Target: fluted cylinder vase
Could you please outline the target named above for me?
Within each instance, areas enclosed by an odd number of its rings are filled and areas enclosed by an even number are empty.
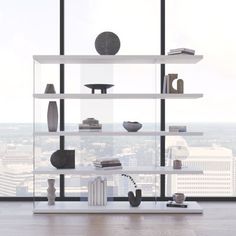
[[[48,131],[51,132],[55,132],[57,131],[58,123],[58,112],[57,103],[54,101],[50,101],[48,107],[47,115]]]
[[[56,189],[54,185],[55,185],[55,179],[48,179],[48,187],[47,191],[48,205],[55,205],[55,200],[56,196],[55,191],[56,193]]]

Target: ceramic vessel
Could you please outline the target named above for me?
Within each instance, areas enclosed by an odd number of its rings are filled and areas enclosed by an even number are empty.
[[[54,101],[50,101],[48,107],[47,117],[48,129],[49,132],[55,132],[57,131],[58,123],[58,112],[57,103]]]
[[[141,203],[142,197],[142,193],[141,189],[136,189],[135,193],[135,197],[134,194],[132,191],[128,192],[128,198],[129,202],[132,207],[138,207]]]
[[[182,167],[182,161],[180,160],[174,160],[173,163],[173,169],[181,169]]]
[[[185,195],[182,193],[174,193],[173,195],[173,199],[176,203],[181,204],[183,203],[185,199]]]
[[[53,84],[47,84],[46,87],[45,92],[43,93],[48,94],[55,94],[56,92]]]
[[[124,121],[123,123],[123,127],[129,132],[136,132],[142,128],[142,124],[138,122],[136,122]]]
[[[107,89],[108,89],[114,86],[113,84],[87,84],[83,85],[91,89],[92,90],[92,94],[96,93],[95,92],[95,90],[100,90],[102,94],[106,94],[107,93]]]
[[[47,191],[48,205],[55,205],[55,200],[56,196],[55,191],[56,193],[56,189],[54,185],[55,185],[55,179],[48,179],[48,187]]]

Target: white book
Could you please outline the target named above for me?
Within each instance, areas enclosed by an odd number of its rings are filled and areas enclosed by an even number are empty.
[[[94,184],[95,188],[95,205],[99,204],[98,203],[97,198],[98,200],[97,192],[98,194],[98,182],[97,184],[98,180],[96,177]]]
[[[98,177],[96,180],[96,205],[100,205],[101,203],[100,196],[101,182],[101,177]]]
[[[92,184],[93,188],[93,206],[97,205],[96,204],[96,179],[95,179]]]
[[[93,182],[91,179],[90,184],[90,203],[92,207],[93,204]]]
[[[107,179],[105,176],[104,181],[104,200],[103,205],[106,206],[107,204]]]
[[[104,180],[101,180],[101,184],[100,195],[100,202],[101,200],[100,205],[104,205]]]
[[[177,48],[175,49],[170,49],[170,52],[183,51],[190,52],[191,53],[195,53],[195,50],[186,48]]]
[[[91,206],[92,205],[91,200],[91,181],[89,181],[88,184],[88,205]]]
[[[177,51],[175,52],[168,52],[168,55],[195,55],[195,53],[193,53],[185,51]]]

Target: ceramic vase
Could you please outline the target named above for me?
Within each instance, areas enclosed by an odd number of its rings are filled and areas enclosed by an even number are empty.
[[[45,94],[55,94],[56,92],[53,84],[48,84],[46,85]]]
[[[58,123],[58,112],[57,103],[54,101],[50,101],[48,107],[47,115],[48,131],[51,132],[55,132],[57,131]]]
[[[174,160],[173,163],[173,169],[181,169],[182,167],[182,161],[180,160]]]
[[[132,191],[128,192],[128,198],[129,202],[132,207],[138,207],[141,203],[142,197],[142,193],[141,189],[136,189],[135,194],[134,196],[134,193]]]
[[[56,193],[56,189],[54,185],[55,185],[55,179],[48,179],[48,187],[47,191],[48,205],[55,205],[55,200],[56,196],[55,191]]]

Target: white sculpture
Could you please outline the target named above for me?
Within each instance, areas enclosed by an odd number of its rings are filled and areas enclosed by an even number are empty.
[[[48,200],[48,205],[55,205],[55,200],[56,196],[55,191],[56,193],[56,188],[54,187],[55,183],[55,179],[48,179],[48,185],[47,194],[48,192],[47,196]]]

